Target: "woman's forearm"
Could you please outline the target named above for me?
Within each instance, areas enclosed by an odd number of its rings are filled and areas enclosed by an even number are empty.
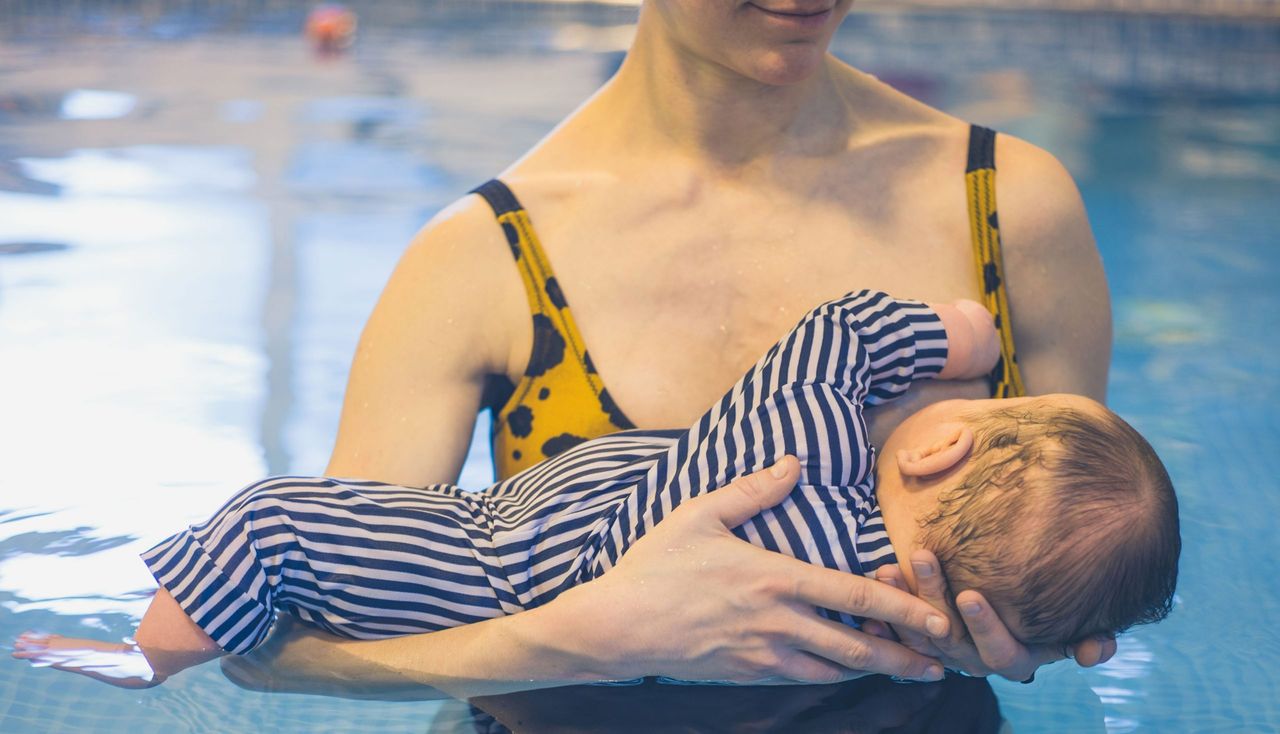
[[[816,607],[882,620],[933,638],[948,634],[948,621],[931,606],[906,593],[867,578],[815,566],[754,546],[735,537],[729,530],[786,498],[799,477],[799,464],[792,457],[773,467],[738,479],[721,490],[685,502],[632,547],[609,573],[568,591],[546,605],[516,615],[417,636],[374,641],[343,641],[311,631],[277,642],[275,637],[253,656],[223,663],[233,680],[254,689],[322,693],[368,698],[425,697],[431,687],[453,697],[465,698],[585,682],[662,675],[685,679],[741,682],[838,682],[874,672],[927,681],[942,677],[941,665],[896,643],[818,617]]]
[[[554,618],[562,612],[572,616],[572,598],[562,598],[553,606],[443,631],[372,641],[341,639],[285,617],[264,646],[246,656],[223,658],[224,673],[239,685],[256,690],[294,692],[380,700],[418,700],[445,697],[466,698],[565,685],[619,677],[616,670],[600,660],[608,651],[586,656],[572,648],[582,637],[574,637]]]
[[[611,651],[585,641],[587,636],[572,632],[590,617],[588,610],[578,610],[573,593],[566,593],[553,604],[514,615],[427,634],[373,641],[344,641],[337,645],[340,656],[349,656],[357,665],[378,671],[377,678],[393,682],[398,676],[409,684],[432,687],[457,699],[634,676],[609,655]],[[588,655],[583,643],[592,648]]]

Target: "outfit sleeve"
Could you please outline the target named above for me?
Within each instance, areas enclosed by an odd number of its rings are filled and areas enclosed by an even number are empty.
[[[450,485],[410,488],[378,483],[302,477],[275,477],[250,485],[225,504],[209,521],[180,532],[143,554],[143,559],[161,586],[174,596],[187,615],[227,652],[243,654],[264,641],[277,611],[284,610],[344,638],[370,639],[443,629],[520,611],[491,546],[485,499]]]
[[[868,501],[850,488],[868,483],[874,459],[863,417],[864,403],[883,403],[904,393],[912,381],[936,376],[946,363],[947,347],[945,331],[937,315],[923,303],[893,299],[882,292],[860,291],[822,305],[810,312],[779,342],[653,466],[649,476],[620,510],[612,537],[603,541],[604,556],[600,570],[616,562],[622,551],[685,500],[713,490],[792,453],[801,460],[800,490],[810,496],[797,504],[795,495],[782,505],[752,522],[771,537],[751,539],[769,548],[837,567],[845,564],[804,550],[817,530],[826,529],[828,537],[836,537]]]
[[[933,310],[921,302],[891,299],[879,293],[866,293],[868,311],[860,311],[856,327],[859,346],[867,351],[868,366],[864,404],[879,405],[901,396],[914,381],[934,378],[944,368],[948,354],[946,333],[941,321]]]

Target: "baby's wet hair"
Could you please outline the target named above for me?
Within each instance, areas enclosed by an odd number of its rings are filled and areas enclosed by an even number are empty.
[[[1176,584],[1180,542],[1177,501],[1168,473],[1149,443],[1120,417],[1103,407],[1088,411],[1032,402],[966,418],[975,434],[971,468],[957,487],[942,494],[935,512],[921,519],[921,545],[937,554],[953,595],[970,588],[980,591],[1003,615],[1012,615],[1023,644],[1062,647],[1096,634],[1117,634],[1132,626],[1162,620],[1170,613]]]

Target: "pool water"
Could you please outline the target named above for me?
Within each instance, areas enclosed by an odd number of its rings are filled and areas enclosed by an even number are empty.
[[[321,472],[331,447],[349,360],[360,328],[404,244],[431,214],[517,157],[613,72],[627,41],[635,9],[597,6],[454,2],[354,4],[362,19],[357,44],[346,58],[315,59],[298,34],[306,8],[297,2],[0,4],[0,641],[27,629],[116,638],[130,634],[154,585],[135,555],[176,527],[206,515],[236,487],[265,474]],[[1109,403],[1150,439],[1170,469],[1181,501],[1184,549],[1177,604],[1168,621],[1124,635],[1117,658],[1094,670],[1052,665],[1031,685],[961,681],[934,687],[864,682],[842,687],[762,692],[655,687],[532,693],[485,702],[368,702],[242,691],[207,664],[153,691],[133,692],[0,660],[0,731],[490,731],[576,728],[601,731],[878,730],[994,730],[1002,716],[1013,731],[1280,731],[1280,544],[1280,342],[1280,21],[1091,14],[907,11],[875,6],[847,20],[834,45],[836,54],[934,105],[1035,142],[1058,155],[1080,183],[1111,283],[1116,335]],[[461,483],[478,488],[491,480],[485,440],[476,441]]]

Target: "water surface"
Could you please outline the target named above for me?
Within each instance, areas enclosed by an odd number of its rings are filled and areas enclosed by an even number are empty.
[[[614,70],[629,36],[634,10],[596,7],[536,7],[460,2],[359,4],[361,35],[351,56],[317,61],[298,36],[303,6],[274,3],[20,3],[0,7],[0,640],[30,628],[119,638],[130,633],[153,587],[136,554],[173,529],[209,513],[231,490],[265,473],[321,472],[331,447],[349,360],[360,328],[405,243],[433,213],[522,153]],[[1280,513],[1280,349],[1274,336],[1280,305],[1280,23],[1131,16],[877,11],[854,14],[836,39],[836,54],[938,107],[1038,143],[1061,157],[1081,185],[1112,285],[1116,339],[1109,402],[1145,434],[1165,459],[1181,496],[1185,545],[1178,603],[1168,622],[1125,635],[1117,659],[1093,671],[1055,664],[1033,684],[904,692],[878,683],[760,698],[777,717],[763,721],[734,694],[642,689],[533,694],[485,704],[497,715],[529,721],[578,699],[593,706],[564,714],[601,730],[648,730],[679,721],[702,730],[734,731],[750,725],[829,732],[840,721],[916,726],[950,710],[948,696],[983,702],[991,689],[1014,731],[1264,731],[1280,729],[1275,661],[1280,657],[1280,568],[1273,526]],[[497,724],[462,703],[369,703],[241,691],[210,664],[143,694],[0,662],[0,730],[15,731],[465,730]],[[480,440],[462,482],[482,487],[492,474]]]

